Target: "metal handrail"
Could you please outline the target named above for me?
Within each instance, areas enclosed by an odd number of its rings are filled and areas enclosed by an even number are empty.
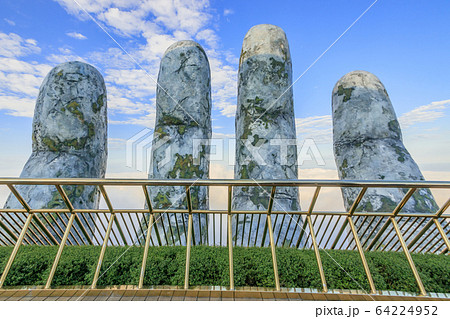
[[[49,289],[64,247],[67,243],[74,244],[69,236],[79,245],[78,237],[82,243],[94,244],[81,220],[81,215],[91,231],[92,236],[102,247],[91,288],[95,288],[98,280],[103,260],[108,244],[117,245],[129,245],[127,238],[133,241],[133,236],[138,237],[137,229],[141,229],[141,236],[145,236],[144,252],[138,288],[143,288],[143,281],[149,246],[169,244],[164,224],[164,219],[159,220],[165,236],[160,237],[157,225],[152,227],[160,214],[189,214],[188,233],[186,237],[186,251],[185,288],[189,289],[189,275],[191,246],[196,244],[193,222],[193,214],[211,214],[215,223],[215,215],[219,216],[221,226],[223,214],[228,216],[224,231],[220,230],[220,242],[222,246],[222,235],[228,238],[224,241],[229,251],[229,264],[230,288],[234,290],[234,282],[232,224],[232,216],[243,214],[258,215],[267,215],[261,246],[265,245],[265,235],[269,234],[269,245],[271,250],[276,290],[280,290],[276,252],[280,232],[275,240],[274,234],[278,215],[283,215],[282,224],[289,215],[289,226],[294,216],[298,216],[295,228],[300,234],[297,243],[292,243],[295,233],[291,235],[290,246],[299,247],[301,236],[306,235],[306,248],[311,238],[310,246],[314,249],[324,293],[328,290],[319,250],[329,247],[328,242],[332,239],[331,250],[341,241],[340,250],[349,236],[353,237],[345,249],[350,249],[352,242],[359,253],[370,287],[370,293],[377,293],[364,252],[379,247],[387,237],[379,241],[391,224],[395,232],[388,242],[394,248],[399,244],[406,256],[422,296],[426,293],[419,274],[411,257],[411,253],[420,248],[420,251],[447,253],[450,249],[449,232],[449,223],[442,225],[450,216],[444,213],[450,205],[450,197],[435,214],[415,213],[401,213],[402,209],[418,188],[443,189],[450,189],[450,181],[396,181],[316,180],[231,180],[225,179],[199,180],[175,179],[171,180],[141,179],[42,179],[0,178],[0,185],[6,185],[21,204],[21,209],[0,209],[0,216],[15,216],[19,213],[26,216],[26,221],[13,219],[17,226],[21,227],[19,232],[7,219],[5,224],[0,217],[1,243],[15,243],[14,247],[0,279],[0,288],[2,287],[19,249],[23,243],[32,244],[27,236],[36,244],[36,239],[43,245],[43,240],[54,245],[59,245],[45,288]],[[408,188],[408,191],[392,212],[360,212],[356,209],[369,188]],[[316,187],[308,211],[274,211],[273,209],[277,187]],[[67,208],[53,209],[32,208],[20,194],[16,185],[54,185],[62,198]],[[314,210],[321,189],[328,187],[332,188],[349,187],[356,187],[361,189],[348,211],[318,211]],[[267,209],[254,211],[232,210],[232,188],[241,186],[261,187],[261,193],[267,193],[262,187],[271,187]],[[201,210],[193,208],[190,189],[193,185],[206,187],[227,186],[227,210]],[[75,209],[63,189],[63,185],[93,185],[99,188],[108,209]],[[139,209],[114,209],[104,186],[140,186],[143,192],[147,208]],[[187,209],[156,209],[152,204],[148,189],[157,186],[180,186],[186,189]],[[50,221],[44,224],[39,216],[50,213],[59,216],[70,216],[67,221],[62,220],[65,227],[64,233],[58,233]],[[95,222],[94,227],[99,234],[101,241],[97,240],[84,214],[97,216],[103,228],[103,233]],[[405,233],[410,233],[404,238],[402,231],[407,222],[399,226],[397,219],[405,218],[413,223],[407,227]],[[370,224],[364,230],[362,222],[358,229],[355,225],[359,217],[364,217],[364,221],[372,217]],[[135,220],[140,215],[145,223],[136,228],[130,214],[135,214]],[[368,228],[378,216],[379,220],[372,231],[367,235]],[[212,245],[216,245],[217,240],[215,228],[212,233]],[[324,231],[320,232],[326,218],[330,218]],[[132,227],[123,219],[127,214]],[[100,216],[104,216],[107,226],[104,225]],[[284,245],[288,232],[280,243]],[[325,238],[327,243],[321,248],[321,243]],[[327,233],[333,220],[334,224],[331,231]],[[321,216],[319,227],[314,227]],[[275,214],[275,223],[272,225],[272,218]],[[157,237],[153,241],[153,229]],[[210,244],[208,232],[206,244]],[[366,236],[364,243],[359,237]],[[421,229],[424,220],[429,220]],[[146,216],[151,216],[147,224]],[[257,234],[253,245],[257,244]],[[306,217],[302,226],[302,217]],[[347,235],[342,239],[345,230]],[[384,225],[379,224],[385,219]],[[342,225],[337,227],[342,219]],[[178,220],[176,226],[178,231]]]

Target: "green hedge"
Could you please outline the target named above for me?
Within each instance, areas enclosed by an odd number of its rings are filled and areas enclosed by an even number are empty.
[[[57,251],[57,247],[45,246],[22,246],[6,279],[5,286],[27,286],[44,285]],[[377,289],[418,292],[417,286],[404,254],[400,252],[367,252],[366,256]],[[277,248],[277,257],[281,287],[297,287],[322,288],[314,251],[288,248]],[[332,289],[370,289],[357,251],[320,251],[328,287]],[[190,286],[229,286],[228,249],[223,247],[194,246],[191,253],[190,276]],[[235,286],[247,286],[274,287],[274,279],[270,248],[250,248],[234,247],[234,272]],[[79,285],[87,285],[91,284],[101,247],[93,246],[68,246],[64,250],[53,281],[54,286]],[[98,286],[117,285],[138,285],[143,251],[143,247],[108,247],[105,255]],[[150,247],[144,281],[144,285],[171,285],[182,286],[184,282],[185,260],[185,247]],[[413,258],[427,291],[436,292],[450,292],[450,257],[445,255],[413,254]],[[0,273],[2,272],[11,251],[12,247],[0,247]]]

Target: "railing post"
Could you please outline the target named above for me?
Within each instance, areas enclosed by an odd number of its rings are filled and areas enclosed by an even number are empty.
[[[326,280],[320,255],[314,232],[313,226],[310,214],[305,217],[307,218],[307,222],[309,226],[311,237],[311,241],[312,239],[315,254],[317,263],[319,270],[320,275],[323,289],[323,292],[328,292]]]
[[[273,205],[276,187],[277,186],[273,186],[272,189],[269,202],[267,214],[267,226],[269,233],[271,250],[273,263],[274,274],[275,282],[275,286],[277,291],[280,291],[280,287],[278,269],[277,264],[276,251],[275,247],[273,231],[271,217],[271,213]]]
[[[420,295],[425,296],[426,292],[424,286],[422,282],[419,274],[415,266],[414,261],[413,261],[408,248],[404,240],[397,223],[394,217],[390,217],[389,219],[392,223],[400,242],[407,259],[414,276],[419,288],[420,294]]]
[[[231,212],[232,208],[232,186],[228,186],[228,212],[227,216],[228,220],[227,226],[228,232],[228,241],[229,263],[229,269],[230,289],[234,291],[234,276],[233,257],[233,253],[232,232],[232,216]]]
[[[138,287],[140,289],[144,288],[143,287],[144,278],[145,274],[146,263],[148,255],[149,244],[150,244],[151,233],[154,217],[153,213],[150,213],[149,223],[148,224],[147,235],[145,243],[143,257],[140,275]]]
[[[113,224],[115,216],[115,213],[112,213],[110,217],[105,235],[97,265],[93,280],[91,287],[91,289],[95,289],[98,281],[101,268],[104,256],[106,251],[107,243],[108,243]]]
[[[48,278],[45,286],[45,290],[51,288],[51,283],[53,279],[55,273],[60,259],[67,240],[76,215],[76,213],[71,212],[71,216],[70,217],[66,228],[57,253]]]
[[[318,245],[317,244],[314,228],[311,218],[312,213],[319,194],[321,188],[320,186],[316,188],[316,189],[307,213],[306,220],[309,226],[310,234],[313,245],[317,263],[319,270],[320,275],[323,289],[323,292],[327,292],[328,290],[325,276],[322,263]]]
[[[189,287],[189,281],[190,259],[191,248],[192,234],[193,221],[192,210],[192,205],[191,198],[190,189],[187,185],[186,190],[186,194],[188,210],[189,215],[188,220],[188,231],[186,247],[186,261],[185,274],[185,278],[184,289],[188,289]]]

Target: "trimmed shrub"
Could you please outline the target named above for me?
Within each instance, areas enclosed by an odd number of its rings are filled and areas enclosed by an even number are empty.
[[[418,292],[417,284],[403,252],[366,252],[366,256],[376,288],[380,290],[392,290]],[[45,284],[58,247],[54,246],[22,246],[6,279],[5,286],[32,286]],[[369,286],[363,266],[357,251],[320,250],[320,252],[328,287],[332,289],[350,289],[369,290]],[[289,248],[277,248],[277,260],[281,287],[304,287],[321,289],[322,286],[314,251]],[[191,252],[190,273],[189,278],[191,286],[229,286],[229,272],[228,249],[224,247],[193,246]],[[252,248],[233,247],[235,286],[274,287],[274,279],[271,248]],[[184,286],[186,248],[178,246],[150,247],[146,267],[144,282],[146,286],[161,285]],[[66,246],[64,250],[53,280],[53,286],[90,285],[92,282],[101,247],[97,246]],[[121,285],[138,285],[144,247],[107,247],[98,282],[98,286]],[[450,257],[444,255],[422,254],[413,254],[412,256],[427,291],[436,292],[450,292]],[[3,271],[13,247],[0,247],[0,275]]]

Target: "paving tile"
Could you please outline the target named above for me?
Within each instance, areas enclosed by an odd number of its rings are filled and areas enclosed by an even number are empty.
[[[324,294],[324,296],[325,296],[327,300],[332,301],[338,301],[340,300],[339,295],[335,294]]]
[[[222,291],[221,297],[222,299],[222,301],[234,301],[234,293],[236,292],[232,291]]]
[[[146,301],[154,301],[158,300],[158,298],[160,294],[161,291],[159,290],[149,290],[146,298]]]
[[[100,294],[101,290],[95,289],[91,290],[89,290],[85,292],[81,297],[80,295],[80,301],[94,301],[97,297]]]
[[[110,296],[112,293],[112,291],[110,290],[102,290],[97,296],[95,299],[95,301],[107,301]]]
[[[172,298],[174,291],[172,290],[161,290],[159,297],[158,296],[158,301],[168,301],[172,300]]]
[[[315,301],[326,301],[327,299],[324,294],[320,293],[313,293],[312,296]]]
[[[300,298],[302,298],[304,300],[314,300],[312,293],[304,292],[302,293],[300,293]]]
[[[111,294],[107,300],[108,301],[120,301],[125,291],[125,290],[114,289]]]
[[[135,301],[145,301],[146,298],[148,294],[148,290],[144,290],[140,289],[138,290],[137,290],[132,300]]]
[[[29,294],[29,290],[16,290],[14,294],[10,297],[5,300],[10,301],[17,301],[21,300],[21,299]]]
[[[284,301],[289,300],[288,297],[287,293],[281,292],[274,292],[275,301],[276,300]]]
[[[266,291],[268,292],[260,292],[261,296],[262,299],[264,300],[268,300],[268,301],[272,300],[276,300],[274,294],[275,293],[270,292]]]
[[[176,290],[173,292],[172,301],[183,301],[185,298],[185,291],[183,290]]]
[[[236,291],[234,297],[237,302],[239,300],[244,301],[255,301],[262,300],[261,292],[253,291]]]
[[[210,291],[202,290],[198,291],[198,293],[197,300],[200,301],[209,301],[210,297]]]
[[[211,291],[210,296],[210,301],[220,301],[222,300],[221,295],[222,297],[222,293],[219,291]]]
[[[134,289],[134,286],[133,288],[129,290],[125,290],[122,296],[121,301],[131,301],[136,293],[137,290]]]
[[[185,299],[183,300],[188,301],[196,301],[197,299],[198,294],[198,290],[187,290],[185,295]]]
[[[290,301],[300,301],[303,299],[300,297],[300,293],[297,292],[293,292],[288,294],[288,297]]]

